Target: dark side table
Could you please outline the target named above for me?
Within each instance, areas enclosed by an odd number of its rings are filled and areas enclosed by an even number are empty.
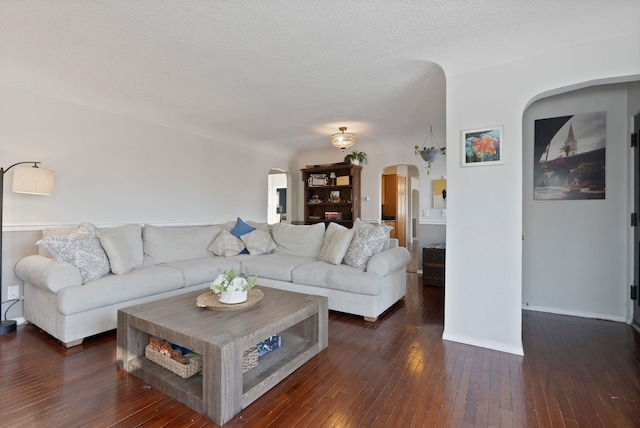
[[[445,287],[445,267],[446,249],[445,244],[431,244],[423,248],[423,285],[441,287]]]

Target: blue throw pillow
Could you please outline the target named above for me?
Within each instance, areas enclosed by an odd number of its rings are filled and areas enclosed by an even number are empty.
[[[255,228],[245,223],[242,219],[238,217],[235,225],[232,231],[231,230],[231,234],[238,238],[242,236],[255,230]],[[246,248],[239,254],[249,254],[248,250]]]

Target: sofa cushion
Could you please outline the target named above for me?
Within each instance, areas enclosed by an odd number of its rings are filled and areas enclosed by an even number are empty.
[[[57,297],[58,310],[64,315],[69,315],[118,303],[125,302],[139,298],[163,293],[172,290],[183,288],[183,277],[181,272],[175,269],[158,266],[143,266],[124,275],[117,275],[109,274],[103,277],[80,286],[73,286],[64,288],[58,292]]]
[[[207,257],[168,263],[161,265],[162,266],[178,270],[182,273],[184,280],[184,286],[189,287],[211,282],[220,274],[224,271],[228,271],[232,269],[239,272],[241,268],[241,260],[251,256],[245,255],[233,257]]]
[[[324,223],[319,223],[312,225],[293,225],[285,223],[277,223],[272,226],[273,238],[277,245],[274,251],[280,253],[301,256],[318,258],[323,244],[325,229]]]
[[[143,240],[145,259],[144,264],[149,265],[209,256],[208,246],[223,229],[219,226],[197,226],[175,227],[158,227],[150,225],[145,225],[143,229]]]
[[[344,263],[361,270],[365,270],[369,259],[374,255],[380,252],[383,248],[389,237],[390,227],[385,225],[375,225],[361,221],[358,217],[354,224],[354,235],[344,259]]]
[[[268,230],[256,229],[240,237],[249,254],[254,255],[259,255],[269,253],[275,249],[277,245]]]
[[[349,230],[346,227],[334,222],[330,222],[327,226],[324,236],[323,243],[320,254],[319,253],[319,258],[324,259],[327,250],[335,234],[339,230]]]
[[[317,260],[317,257],[294,256],[286,254],[275,253],[256,256],[252,256],[242,261],[242,272],[246,273],[250,276],[258,276],[258,278],[267,278],[277,280],[290,282],[292,279],[291,273],[293,269],[301,265],[312,262]]]
[[[382,289],[382,277],[376,273],[363,272],[359,269],[342,264],[340,265],[335,265],[322,261],[316,261],[314,262],[300,265],[295,268],[292,273],[292,282],[299,284],[339,290],[360,294],[371,295],[379,295]]]
[[[86,283],[100,278],[108,273],[110,269],[108,259],[97,237],[100,234],[97,228],[89,223],[83,223],[66,236],[51,236],[42,239],[36,242],[37,245],[46,248],[55,260],[67,262],[79,269],[82,278],[82,282]]]
[[[240,254],[245,248],[244,243],[240,239],[223,229],[207,248],[217,256],[230,257]]]
[[[345,228],[344,230],[339,230],[335,232],[322,259],[327,262],[336,265],[341,264],[346,254],[354,234],[354,230]]]

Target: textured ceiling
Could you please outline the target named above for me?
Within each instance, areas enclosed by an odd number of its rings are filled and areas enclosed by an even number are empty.
[[[473,0],[283,1],[239,0],[209,1],[59,0],[0,0],[0,84],[209,137],[216,140],[285,153],[328,146],[328,136],[344,124],[359,138],[354,148],[375,150],[378,145],[397,142],[398,135],[414,144],[422,144],[431,124],[440,142],[444,139],[445,111],[445,75],[513,61],[543,52],[638,32],[640,0]]]

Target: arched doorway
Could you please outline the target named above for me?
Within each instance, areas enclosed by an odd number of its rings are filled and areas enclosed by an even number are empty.
[[[268,224],[272,224],[287,221],[287,211],[290,204],[288,200],[290,196],[288,190],[290,179],[289,181],[288,175],[285,171],[277,168],[273,168],[269,171],[268,182],[268,213],[267,220]]]

